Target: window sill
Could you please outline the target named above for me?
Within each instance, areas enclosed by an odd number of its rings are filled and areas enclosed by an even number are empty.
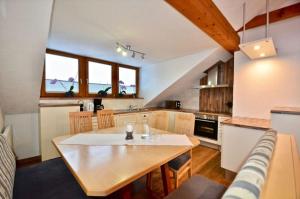
[[[125,96],[123,97],[40,97],[40,100],[83,100],[87,99],[85,100],[94,99],[100,99],[100,98],[104,99],[119,100],[138,99],[145,99],[141,97],[136,97],[134,98],[130,96]]]

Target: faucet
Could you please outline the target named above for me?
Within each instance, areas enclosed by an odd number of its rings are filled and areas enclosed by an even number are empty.
[[[133,111],[136,107],[137,109],[137,105],[129,105],[129,111]]]

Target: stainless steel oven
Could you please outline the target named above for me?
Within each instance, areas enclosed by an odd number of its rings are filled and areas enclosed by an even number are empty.
[[[213,115],[204,115],[198,114],[200,115],[196,115],[194,133],[194,135],[211,139],[216,140],[218,140],[218,117]]]

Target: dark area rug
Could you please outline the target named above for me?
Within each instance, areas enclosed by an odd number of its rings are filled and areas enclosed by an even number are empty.
[[[34,165],[17,169],[15,178],[13,199],[18,199],[77,199],[102,198],[104,197],[87,197],[66,166],[61,158],[58,158],[50,160]],[[105,198],[119,198],[117,193]]]

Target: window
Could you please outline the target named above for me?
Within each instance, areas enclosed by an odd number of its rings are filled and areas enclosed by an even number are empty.
[[[135,69],[131,69],[122,67],[119,67],[119,93],[121,92],[125,92],[123,93],[127,95],[133,94],[136,94],[136,71]]]
[[[77,55],[54,50],[47,49],[45,56],[45,63],[41,89],[41,97],[120,97],[127,98],[138,97],[139,87],[139,68],[126,65],[121,65],[117,63]]]
[[[97,62],[88,61],[88,88],[89,94],[96,94],[100,91],[104,91],[107,89],[108,89],[107,93],[110,94],[112,93],[112,66],[110,65]]]
[[[64,93],[70,90],[73,85],[73,92],[78,94],[79,90],[78,82],[79,74],[79,68],[78,59],[50,54],[47,53],[45,59],[45,89],[46,93]]]

